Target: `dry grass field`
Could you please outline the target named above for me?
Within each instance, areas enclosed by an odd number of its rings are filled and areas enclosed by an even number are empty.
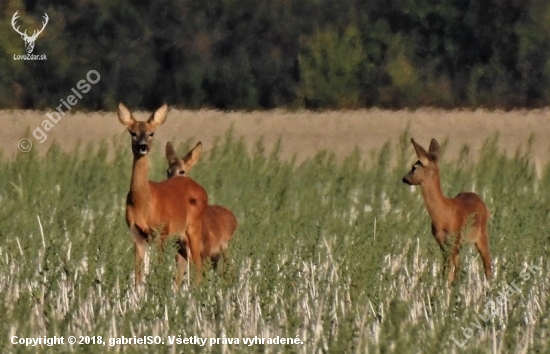
[[[414,111],[390,111],[372,110],[316,112],[302,111],[295,112],[273,111],[244,113],[207,110],[199,111],[187,111],[175,110],[171,112],[164,127],[158,131],[156,145],[163,146],[168,139],[179,142],[192,138],[202,141],[207,152],[216,137],[221,136],[232,126],[237,137],[242,137],[249,148],[261,137],[268,149],[280,138],[282,143],[281,157],[287,159],[296,154],[297,161],[303,161],[321,150],[331,151],[339,157],[348,156],[356,146],[363,152],[377,151],[385,142],[397,139],[409,123],[411,135],[421,142],[427,143],[433,136],[440,140],[449,139],[446,157],[453,159],[464,144],[470,145],[474,156],[485,140],[494,133],[499,132],[498,147],[508,154],[513,154],[518,147],[525,145],[531,135],[535,138],[532,148],[532,157],[541,164],[550,161],[549,139],[550,135],[550,110],[520,111],[507,112],[478,110],[474,111],[445,111],[425,109]],[[55,139],[68,153],[79,139],[85,144],[103,139],[110,140],[113,136],[123,133],[124,129],[119,123],[114,112],[84,113],[67,114],[47,133],[48,139],[42,144],[33,138],[33,147],[43,153]],[[27,111],[2,111],[0,115],[0,147],[5,154],[10,156],[17,151],[17,143],[28,127],[31,131],[41,124],[47,112]],[[147,113],[137,113],[143,118]]]

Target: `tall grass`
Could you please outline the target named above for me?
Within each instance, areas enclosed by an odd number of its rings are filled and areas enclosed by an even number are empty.
[[[502,353],[550,352],[548,327],[550,308],[548,267],[550,194],[550,165],[538,176],[530,162],[528,149],[508,158],[496,151],[497,136],[487,140],[479,156],[471,156],[466,146],[457,161],[448,162],[443,154],[442,187],[448,197],[466,189],[481,194],[491,212],[489,232],[495,279],[485,285],[481,260],[472,247],[465,247],[461,253],[462,270],[456,287],[448,288],[440,272],[443,260],[430,232],[430,223],[418,190],[400,182],[414,158],[406,132],[396,145],[387,144],[376,154],[362,157],[357,151],[340,162],[328,151],[299,164],[279,159],[279,146],[268,152],[260,140],[251,154],[241,141],[229,131],[202,159],[191,175],[207,189],[210,201],[232,209],[240,222],[222,275],[209,269],[201,286],[186,286],[175,295],[173,291],[173,246],[159,262],[154,244],[150,247],[148,273],[143,293],[136,293],[133,286],[133,245],[124,219],[125,197],[129,186],[132,158],[127,139],[114,140],[115,152],[108,152],[110,144],[82,147],[67,155],[54,145],[43,158],[32,152],[19,154],[14,160],[0,159],[0,314],[0,346],[7,352],[37,352],[37,347],[12,346],[11,337],[100,336],[107,343],[110,337],[161,336],[164,345],[88,345],[38,346],[42,352],[91,352],[104,351],[145,352],[380,353]],[[528,263],[542,268],[519,286],[521,291],[509,297],[493,318],[478,329],[470,325],[492,300],[524,271]],[[241,344],[169,345],[168,336],[211,338],[239,338]],[[151,180],[163,180],[166,164],[159,146],[152,153]],[[298,338],[303,344],[242,344],[242,338]],[[464,342],[464,328],[473,328],[473,335],[460,347],[451,338]],[[190,148],[190,140],[177,149],[181,155]]]

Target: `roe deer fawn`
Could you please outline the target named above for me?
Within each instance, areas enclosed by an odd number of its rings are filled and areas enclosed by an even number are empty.
[[[213,264],[214,269],[217,269],[217,265],[220,257],[225,261],[225,252],[232,237],[237,227],[237,221],[235,216],[230,210],[218,205],[207,205],[204,213],[202,227],[202,244],[203,246],[201,254],[202,260],[210,258]],[[169,141],[166,146],[166,156],[168,163],[167,178],[171,178],[177,176],[187,176],[189,172],[198,161],[202,150],[202,145],[199,141],[196,146],[181,159],[179,159],[171,143]]]
[[[154,231],[160,228],[161,246],[168,235],[178,234],[179,238],[179,249],[176,258],[177,262],[176,287],[179,288],[182,282],[186,264],[186,245],[189,246],[196,267],[197,284],[202,278],[202,263],[200,255],[202,226],[202,218],[208,201],[206,192],[199,184],[189,178],[183,178],[171,179],[160,182],[153,182],[148,180],[148,153],[151,149],[154,133],[157,127],[164,123],[169,109],[166,104],[161,107],[146,121],[137,121],[127,107],[120,103],[118,110],[118,117],[121,123],[126,126],[131,136],[131,146],[133,154],[133,166],[130,187],[126,203],[126,221],[133,235],[135,256],[135,279],[136,287],[142,282],[143,272],[143,261],[147,243],[150,239]]]
[[[488,242],[487,227],[489,213],[483,201],[477,194],[469,192],[462,192],[451,199],[445,197],[441,191],[438,163],[440,152],[440,146],[435,139],[430,140],[429,153],[413,139],[411,140],[419,160],[413,165],[411,171],[403,178],[403,182],[410,185],[420,185],[423,199],[432,221],[432,233],[443,252],[445,261],[443,269],[444,274],[448,263],[448,255],[444,244],[451,242],[449,283],[453,283],[457,275],[459,264],[459,253],[463,240],[467,243],[474,243],[481,256],[484,265],[485,275],[488,281],[491,277],[491,259]]]

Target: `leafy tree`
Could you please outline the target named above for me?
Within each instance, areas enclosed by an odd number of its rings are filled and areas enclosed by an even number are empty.
[[[306,107],[316,108],[321,107],[352,108],[358,106],[360,94],[359,90],[360,84],[359,79],[365,57],[359,31],[354,27],[348,27],[341,36],[333,29],[328,29],[320,32],[313,36],[307,45],[304,53],[300,55],[299,59],[303,88],[302,94]]]
[[[225,109],[256,109],[280,107],[345,108],[376,106],[391,108],[424,106],[453,107],[536,107],[550,104],[550,7],[545,0],[492,0],[488,1],[452,0],[443,2],[392,0],[275,0],[269,1],[241,0],[215,0],[203,2],[189,0],[129,1],[86,0],[72,1],[35,1],[5,0],[0,11],[0,24],[9,29],[12,15],[19,10],[21,28],[38,28],[44,11],[51,19],[36,43],[35,53],[48,55],[45,61],[13,61],[13,54],[24,54],[23,43],[15,31],[8,30],[0,41],[0,108],[26,108],[43,109],[55,107],[90,70],[97,70],[102,78],[75,109],[114,109],[120,100],[134,107],[153,109],[163,102],[182,107],[197,108],[204,106]]]

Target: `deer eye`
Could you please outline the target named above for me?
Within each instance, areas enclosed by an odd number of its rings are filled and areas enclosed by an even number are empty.
[[[137,135],[137,133],[132,131],[131,133],[130,131],[130,133],[132,137],[136,137]]]
[[[185,173],[185,171],[181,170],[179,171],[179,175],[184,175]]]
[[[149,135],[151,137],[155,136],[154,135],[154,132],[150,132]]]

